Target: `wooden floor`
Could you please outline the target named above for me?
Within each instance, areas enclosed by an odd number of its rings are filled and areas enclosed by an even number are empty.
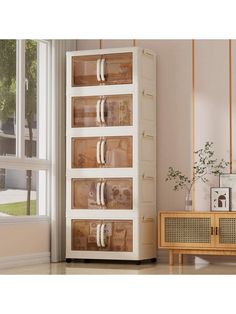
[[[236,274],[236,264],[232,263],[224,264],[197,264],[178,266],[179,265],[171,266],[167,264],[153,263],[148,263],[140,265],[121,263],[110,263],[92,262],[88,263],[80,262],[71,263],[67,264],[63,262],[61,263],[51,263],[12,268],[8,268],[0,269],[0,274],[11,274],[15,275],[19,274],[24,275],[30,274],[35,275],[63,275],[67,274],[72,275],[115,275],[119,274],[126,275],[140,275],[138,274],[147,275],[177,275],[181,274],[186,275],[213,275]]]

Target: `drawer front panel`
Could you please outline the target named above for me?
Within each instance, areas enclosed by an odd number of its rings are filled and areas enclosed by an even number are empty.
[[[102,138],[97,137],[79,138],[72,138],[72,168],[98,168],[102,167],[111,168],[124,168],[132,167],[132,161],[133,141],[131,136],[110,137]]]
[[[72,219],[71,224],[71,249],[75,251],[108,251],[133,252],[133,220],[104,220],[76,219]]]
[[[128,84],[132,84],[133,80],[132,74],[133,72],[133,57],[132,53],[118,53],[114,54],[110,54],[90,56],[76,56],[72,57],[72,86],[75,87],[94,86],[105,85]]]
[[[107,126],[131,126],[133,122],[132,119],[132,95],[114,95],[110,96],[77,97],[72,97],[71,126],[74,128],[92,127]]]
[[[121,178],[101,179],[97,179],[72,179],[71,183],[72,185],[72,203],[71,205],[72,209],[133,209],[133,185],[132,178]]]

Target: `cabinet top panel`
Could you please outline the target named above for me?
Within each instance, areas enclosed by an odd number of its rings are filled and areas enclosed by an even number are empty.
[[[180,216],[184,215],[186,216],[203,215],[210,214],[214,215],[218,214],[223,215],[236,215],[236,211],[227,211],[229,212],[221,211],[173,211],[169,210],[171,211],[160,211],[157,213],[165,215]]]
[[[109,54],[114,53],[136,52],[141,51],[142,51],[147,54],[153,55],[155,56],[156,54],[152,51],[151,50],[139,47],[124,47],[120,48],[115,48],[99,49],[87,50],[73,51],[69,51],[66,53],[68,57],[75,56],[95,55]]]

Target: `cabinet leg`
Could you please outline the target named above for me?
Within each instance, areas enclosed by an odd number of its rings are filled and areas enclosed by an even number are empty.
[[[171,250],[169,250],[169,264],[170,266],[174,265],[174,258],[173,251]]]
[[[179,257],[178,259],[179,261],[179,265],[183,265],[183,254],[179,254],[178,258]]]

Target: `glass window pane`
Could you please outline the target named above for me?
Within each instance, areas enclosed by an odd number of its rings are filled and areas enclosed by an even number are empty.
[[[28,157],[36,157],[37,155],[36,147],[37,139],[37,106],[37,42],[32,40],[27,40],[25,44],[25,86],[26,84],[25,93],[25,155]]]
[[[46,215],[47,211],[46,210],[46,202],[47,172],[43,170],[38,171],[26,170],[5,169],[1,168],[0,171],[0,217],[7,216]]]
[[[0,156],[12,155],[16,155],[16,40],[0,40]]]
[[[26,40],[25,53],[25,75],[26,79],[25,98],[25,155],[28,157],[46,158],[47,136],[46,110],[47,106],[47,83],[48,85],[47,76],[47,57],[48,47],[47,43],[33,40]]]

